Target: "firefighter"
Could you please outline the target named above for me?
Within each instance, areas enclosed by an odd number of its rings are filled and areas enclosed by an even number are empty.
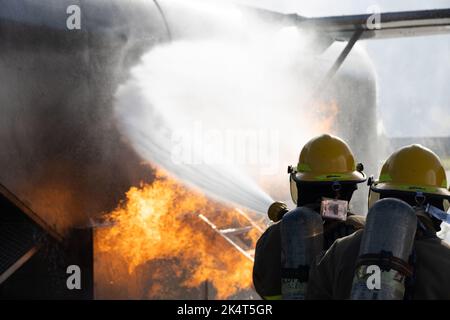
[[[338,238],[348,235],[363,227],[365,218],[348,212],[348,205],[354,192],[357,188],[357,184],[366,181],[361,164],[356,164],[354,156],[348,145],[338,137],[326,134],[311,139],[301,150],[298,164],[295,169],[290,166],[290,185],[292,200],[299,207],[307,207],[320,214],[322,202],[326,199],[338,200],[345,205],[345,216],[338,219],[324,218],[324,247],[325,251]],[[258,240],[255,251],[255,259],[253,271],[253,283],[258,294],[265,299],[281,299],[281,245],[280,222],[269,227]],[[268,214],[272,221],[281,221],[282,215],[288,212],[287,206],[280,202],[276,202],[270,206]]]
[[[403,299],[450,299],[450,251],[450,247],[435,235],[440,229],[441,220],[449,221],[447,212],[450,193],[447,187],[446,174],[439,158],[430,150],[419,145],[411,145],[400,149],[392,154],[383,165],[378,181],[371,183],[369,194],[369,210],[379,199],[392,198],[402,200],[415,209],[418,223],[413,242],[413,251],[408,262],[413,273],[407,277],[405,282]],[[311,271],[309,277],[307,299],[348,299],[351,295],[352,285],[360,248],[363,232],[360,230],[349,236],[337,240],[330,248]],[[402,232],[404,226],[400,225],[397,232]],[[428,208],[425,210],[416,210],[419,208]]]

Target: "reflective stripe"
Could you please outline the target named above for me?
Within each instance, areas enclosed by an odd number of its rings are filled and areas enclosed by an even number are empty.
[[[433,193],[437,193],[440,189],[436,187],[425,186],[415,185],[409,185],[397,184],[379,181],[374,186],[376,190],[378,184],[382,184],[384,183],[386,184],[381,186],[380,190],[397,190],[401,191],[418,192]]]
[[[297,167],[297,171],[300,172],[308,172],[312,171],[309,165],[305,163],[298,163]]]
[[[262,297],[266,300],[282,300],[282,295],[280,294],[280,295],[268,296],[264,296]]]

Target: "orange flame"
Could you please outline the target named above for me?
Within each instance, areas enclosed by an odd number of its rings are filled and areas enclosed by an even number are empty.
[[[110,227],[97,229],[95,236],[96,262],[98,271],[96,287],[100,287],[98,297],[112,297],[114,291],[123,291],[118,297],[123,298],[125,288],[127,297],[136,298],[189,298],[195,295],[208,298],[212,291],[206,297],[201,288],[208,289],[208,283],[212,284],[214,296],[219,299],[227,298],[243,290],[251,289],[253,261],[203,220],[199,218],[200,214],[220,229],[241,228],[249,224],[249,220],[235,209],[225,207],[209,200],[203,195],[188,189],[159,171],[153,184],[142,185],[138,188],[132,187],[126,194],[126,201],[111,213],[108,219],[114,224]],[[239,239],[241,245],[253,248],[262,231],[255,224]]]

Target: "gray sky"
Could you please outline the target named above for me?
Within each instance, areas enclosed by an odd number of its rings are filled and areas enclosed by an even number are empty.
[[[378,78],[379,94],[379,111],[387,136],[450,136],[450,35],[445,35],[387,40],[361,41],[374,63]],[[450,0],[430,0],[426,1],[412,0],[383,0],[379,1],[369,0],[307,0],[235,0],[235,2],[243,3],[283,12],[296,12],[301,15],[312,16],[355,14],[367,13],[370,7],[376,5],[384,12],[442,8],[450,8]]]

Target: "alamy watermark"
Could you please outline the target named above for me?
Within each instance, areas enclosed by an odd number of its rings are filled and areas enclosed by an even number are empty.
[[[259,168],[261,174],[276,174],[279,161],[279,131],[270,129],[205,129],[200,121],[193,123],[191,127],[172,131],[171,146],[171,159],[174,164],[199,165],[203,164],[210,165],[239,165],[254,166]]]
[[[79,266],[77,265],[69,265],[66,270],[66,273],[70,275],[67,278],[66,283],[67,289],[72,290],[76,289],[77,290],[81,290],[81,270]]]
[[[72,30],[80,30],[81,28],[81,10],[79,6],[77,5],[71,5],[67,7],[66,12],[68,16],[66,20],[66,25],[67,29]]]
[[[367,20],[366,25],[369,30],[376,30],[381,29],[381,8],[377,5],[372,5],[367,8],[366,12],[370,14],[371,14]]]
[[[380,290],[381,288],[381,270],[379,266],[377,265],[369,265],[366,270],[366,274],[370,274],[367,279],[366,281],[366,285],[369,290]]]

